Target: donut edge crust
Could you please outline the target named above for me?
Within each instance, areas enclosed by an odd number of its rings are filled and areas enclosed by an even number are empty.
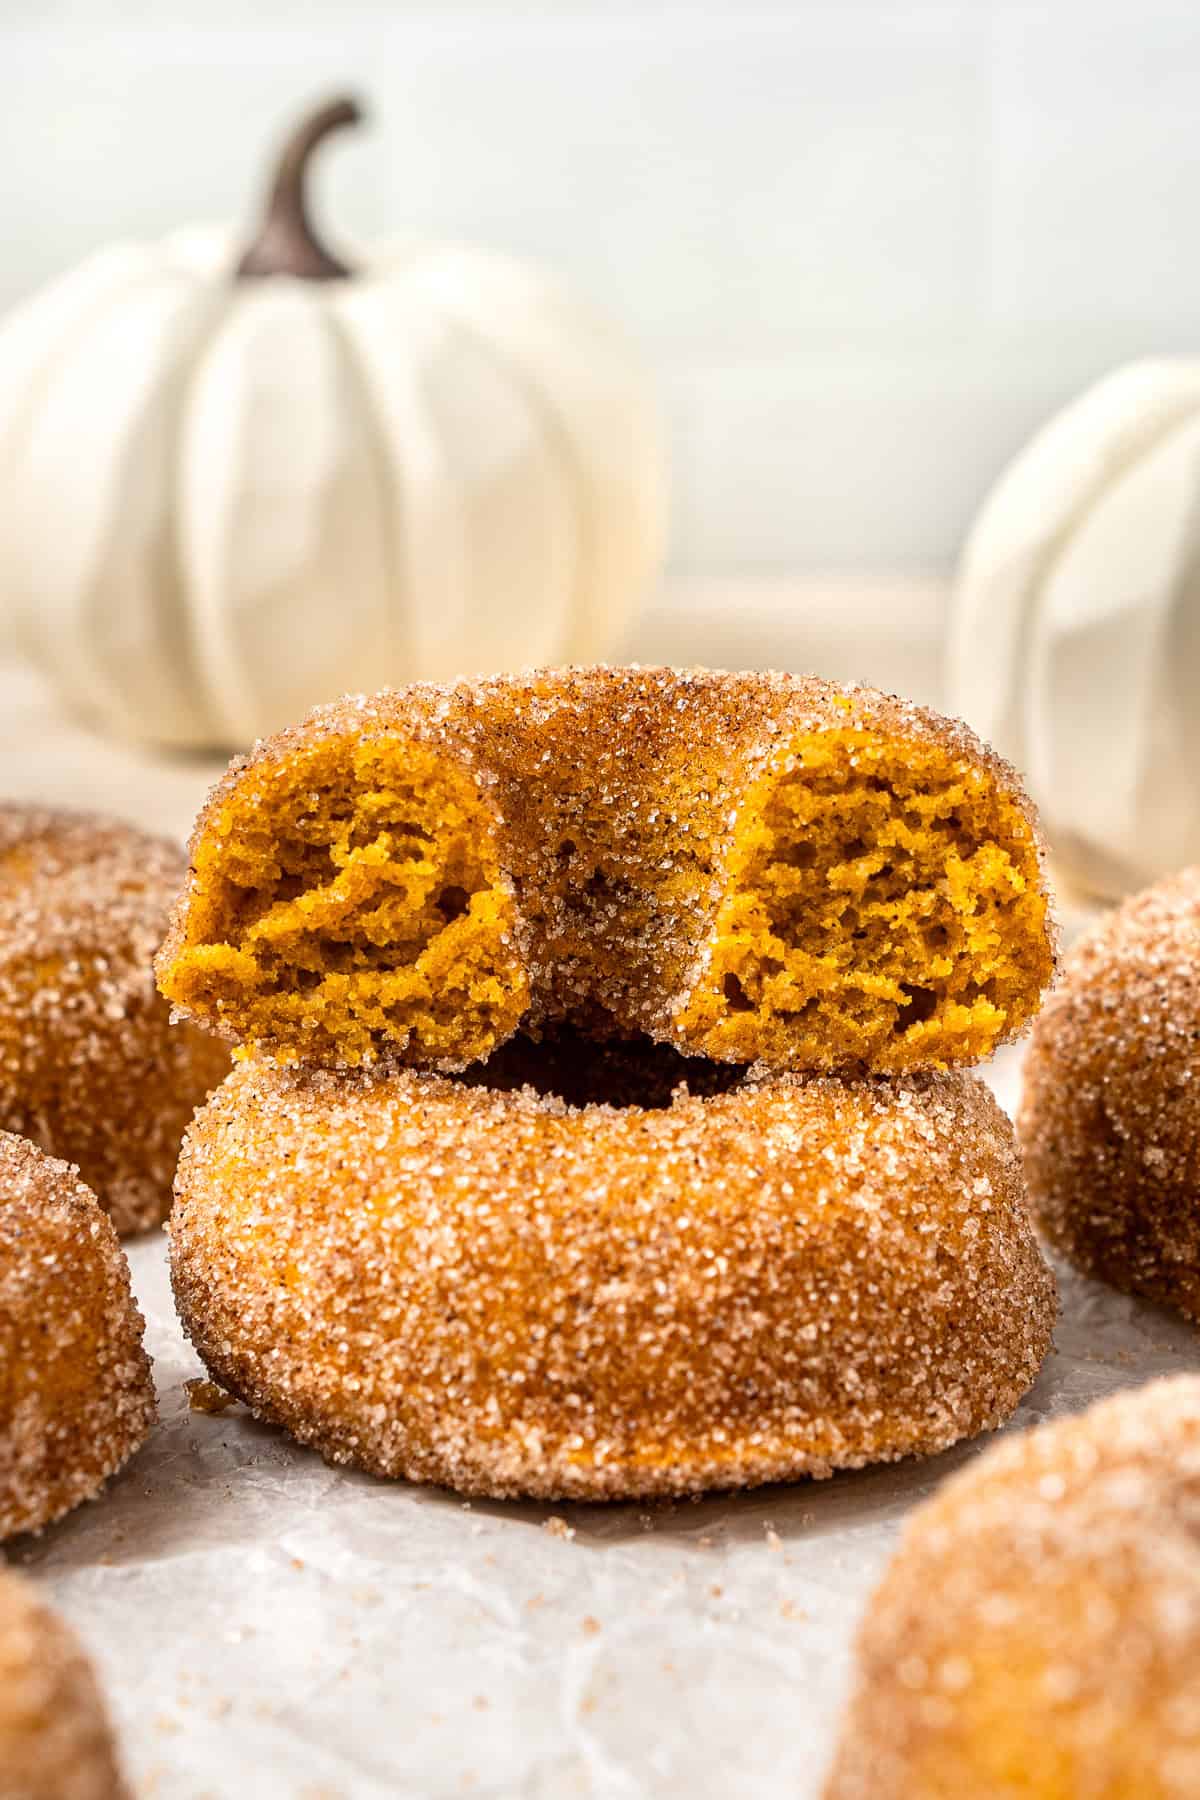
[[[168,1006],[154,988],[153,963],[187,861],[179,845],[104,815],[4,804],[0,809],[0,1128],[31,1139],[46,1153],[76,1165],[122,1236],[161,1224],[169,1207],[179,1145],[193,1110],[229,1070],[229,1052],[218,1040],[191,1023],[172,1025]]]
[[[1200,1570],[1196,1541],[1196,1496],[1200,1488],[1200,1377],[1182,1374],[1121,1392],[1085,1410],[1006,1437],[946,1482],[911,1518],[858,1629],[855,1678],[823,1800],[1009,1800],[1015,1793],[1037,1800],[1084,1793],[1141,1800],[1190,1800],[1200,1780]]]
[[[157,1415],[150,1361],[143,1344],[144,1320],[132,1294],[128,1264],[111,1221],[72,1167],[47,1156],[23,1139],[0,1132],[0,1418],[0,1540],[43,1529],[98,1493],[143,1444]]]
[[[1182,871],[1131,897],[1083,936],[1066,955],[1063,972],[1034,1026],[1026,1057],[1017,1123],[1034,1221],[1048,1243],[1082,1272],[1117,1288],[1174,1307],[1193,1322],[1200,1322],[1200,1218],[1194,1201],[1200,1158],[1200,867]]]

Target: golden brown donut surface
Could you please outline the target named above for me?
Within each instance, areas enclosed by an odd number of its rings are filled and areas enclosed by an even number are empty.
[[[347,698],[259,746],[217,788],[194,831],[190,882],[158,964],[161,987],[180,1009],[233,1039],[286,1056],[353,1065],[385,1051],[415,1066],[458,1070],[523,1029],[555,1020],[655,1038],[691,1055],[784,1068],[896,1071],[974,1062],[1029,1021],[1053,966],[1053,946],[1035,822],[1015,774],[961,725],[869,689],[845,690],[813,678],[630,668],[555,671]]]
[[[184,1326],[216,1381],[333,1461],[485,1495],[609,1498],[742,1486],[936,1450],[1001,1422],[1033,1380],[1050,1340],[1055,1286],[1029,1230],[1012,1130],[985,1088],[961,1073],[856,1083],[785,1075],[700,1099],[681,1091],[664,1107],[573,1106],[527,1087],[503,1091],[381,1066],[351,1073],[250,1061],[239,1064],[196,1119],[184,1144],[170,1229],[174,1290]]]
[[[149,1362],[142,1344],[143,1321],[131,1293],[128,1266],[112,1224],[73,1168],[47,1156],[25,1140],[0,1132],[0,1538],[40,1528],[92,1496],[144,1441],[156,1412]]]
[[[1200,1321],[1200,929],[1200,869],[1190,869],[1135,896],[1071,949],[1059,983],[1035,1027],[1024,1066],[1024,1090],[1019,1122],[1032,1206],[1048,1240],[1081,1269],[1122,1289],[1167,1302]]]
[[[193,1110],[228,1069],[228,1054],[213,1037],[190,1026],[174,1026],[153,982],[153,962],[185,864],[178,847],[121,823],[90,815],[0,806],[0,1127],[29,1137],[47,1151],[77,1164],[122,1233],[159,1223],[168,1208],[179,1141]]]
[[[913,1517],[859,1632],[859,1683],[846,1717],[826,1800],[1192,1800],[1200,1790],[1200,1542],[1196,1534],[1200,1482],[1200,1377],[1181,1376],[1119,1395],[1086,1412],[1005,1440],[948,1482]]]
[[[126,1800],[128,1790],[122,1778],[106,1708],[90,1662],[67,1624],[42,1601],[32,1583],[0,1568],[0,1800]]]

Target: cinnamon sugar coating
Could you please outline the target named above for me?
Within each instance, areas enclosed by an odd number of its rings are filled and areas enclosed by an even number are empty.
[[[1077,1266],[1117,1287],[1165,1302],[1200,1322],[1200,933],[1200,869],[1189,869],[1130,899],[1072,949],[1059,984],[1036,1025],[1024,1067],[1024,1090],[1019,1122],[1032,1207],[1048,1240]]]
[[[912,1518],[859,1633],[857,1682],[825,1800],[1193,1800],[1200,1791],[1200,1539],[1196,1534],[1200,1480],[1200,1377],[1180,1376],[1119,1395],[1075,1416],[1005,1440],[946,1483]]]
[[[170,1229],[173,1284],[183,1324],[215,1380],[332,1461],[485,1495],[605,1499],[737,1487],[933,1451],[1002,1422],[1034,1379],[1051,1337],[1056,1290],[1029,1228],[1012,1129],[984,1087],[962,1073],[853,1082],[789,1075],[742,1083],[706,1098],[664,1091],[654,1051],[643,1092],[664,1106],[567,1105],[554,1067],[543,1084],[502,1090],[378,1065],[351,1073],[251,1060],[240,1063],[196,1119],[184,1144]],[[626,1100],[644,1077],[635,1069],[616,1084]]]
[[[1052,969],[1053,947],[1035,820],[1014,772],[959,724],[874,691],[782,675],[604,668],[553,671],[350,697],[316,712],[234,764],[201,816],[191,843],[192,875],[157,966],[162,989],[180,1010],[240,1043],[337,1067],[385,1055],[448,1072],[483,1058],[517,1032],[564,1020],[590,1032],[643,1033],[688,1055],[788,1069],[901,1071],[973,1063],[1027,1024]]]
[[[112,1224],[73,1168],[44,1154],[24,1139],[0,1132],[0,1539],[40,1528],[96,1494],[143,1442],[156,1413],[150,1365],[142,1344],[143,1320],[131,1294],[129,1269]]]
[[[12,1573],[0,1569],[0,1800],[126,1800],[129,1792],[121,1773],[105,1705],[89,1660],[67,1624],[41,1600],[32,1584]]]
[[[152,964],[185,863],[178,848],[127,825],[93,815],[0,806],[0,1128],[29,1137],[50,1153],[77,1164],[122,1233],[150,1227],[166,1216],[181,1135],[192,1111],[228,1069],[228,1052],[195,1026],[175,1026],[154,986]]]

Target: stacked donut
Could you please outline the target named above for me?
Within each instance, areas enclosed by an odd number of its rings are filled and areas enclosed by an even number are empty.
[[[175,1296],[186,1328],[216,1381],[334,1461],[489,1495],[616,1497],[740,1486],[939,1449],[1003,1421],[1035,1377],[1053,1327],[1054,1283],[1033,1242],[1009,1123],[966,1068],[1026,1025],[1053,967],[1053,943],[1036,826],[1014,774],[962,727],[874,692],[779,676],[602,668],[416,688],[338,702],[235,762],[196,824],[189,880],[158,962],[160,987],[181,1014],[239,1046],[236,1066],[187,1134],[170,1229]]]

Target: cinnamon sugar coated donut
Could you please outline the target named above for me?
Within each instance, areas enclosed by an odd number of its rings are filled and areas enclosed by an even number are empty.
[[[1031,1203],[1047,1239],[1079,1268],[1122,1289],[1164,1301],[1200,1322],[1200,1001],[1200,869],[1189,869],[1132,898],[1075,946],[1034,1032],[1025,1064],[1020,1124]]]
[[[243,1061],[196,1117],[184,1144],[170,1229],[173,1286],[183,1324],[215,1381],[331,1460],[481,1495],[600,1499],[737,1487],[933,1451],[1002,1422],[1034,1379],[1051,1337],[1056,1290],[1029,1228],[1012,1128],[984,1087],[963,1073],[857,1081],[784,1075],[701,1097],[677,1089],[659,1050],[646,1077],[627,1069],[623,1090],[667,1100],[658,1106],[570,1105],[553,1092],[480,1085],[378,1065],[357,1072]],[[497,1081],[528,1078],[539,1052],[529,1045]],[[549,1087],[565,1085],[551,1056]]]
[[[129,1791],[123,1781],[106,1708],[89,1660],[66,1623],[42,1601],[32,1583],[0,1569],[0,1800],[127,1800]]]
[[[26,1140],[0,1132],[0,1538],[41,1528],[97,1492],[145,1440],[156,1411],[149,1362],[142,1344],[143,1321],[131,1293],[128,1266],[112,1224],[73,1168],[44,1154]]]
[[[912,1518],[860,1631],[858,1687],[847,1714],[826,1800],[1192,1800],[1200,1791],[1200,1377],[1181,1376],[1119,1395],[1075,1416],[1005,1440],[947,1483]]]
[[[152,965],[186,864],[177,847],[122,823],[88,815],[3,805],[0,809],[0,1127],[29,1137],[49,1152],[77,1164],[122,1233],[156,1224],[166,1215],[181,1134],[193,1110],[228,1069],[228,1053],[209,1034],[170,1023],[169,1010],[155,990]]]
[[[690,1055],[783,1068],[900,1071],[975,1062],[1029,1021],[1053,966],[1053,945],[1035,821],[1014,772],[961,725],[885,695],[795,676],[603,668],[546,672],[346,698],[260,745],[216,789],[193,834],[191,879],[158,964],[161,987],[180,1010],[233,1040],[288,1057],[355,1065],[386,1051],[413,1065],[453,1071],[487,1055],[514,1033],[556,1020],[654,1038]]]

